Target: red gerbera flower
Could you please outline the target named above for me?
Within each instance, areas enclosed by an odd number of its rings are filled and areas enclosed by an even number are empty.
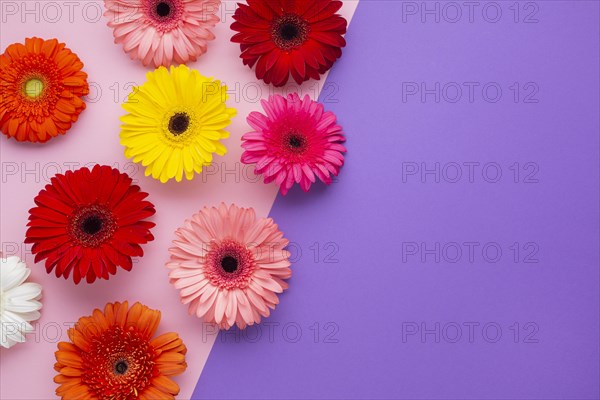
[[[141,191],[139,186],[133,185],[131,179],[128,175],[108,166],[95,165],[91,171],[87,168],[56,175],[34,200],[38,207],[31,208],[25,243],[33,243],[32,252],[35,256],[35,262],[46,259],[45,264],[48,274],[56,267],[55,273],[57,277],[63,276],[66,280],[73,271],[73,280],[77,284],[85,277],[89,284],[98,279],[107,279],[116,273],[116,267],[120,266],[126,270],[132,270],[132,256],[143,256],[141,245],[154,239],[149,230],[156,224],[143,220],[155,214],[154,204],[143,200],[149,195]]]
[[[230,27],[238,33],[232,37],[231,42],[240,43],[243,63],[251,68],[256,65],[256,77],[279,87],[286,84],[290,74],[299,85],[310,78],[319,79],[320,75],[329,70],[342,53],[341,48],[347,44],[342,36],[346,33],[347,21],[336,13],[342,6],[342,2],[335,0],[305,0],[301,1],[285,0],[247,0],[248,5],[240,4],[233,17],[236,21]]]

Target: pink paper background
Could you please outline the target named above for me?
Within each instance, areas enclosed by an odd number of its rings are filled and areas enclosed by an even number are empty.
[[[188,217],[203,206],[217,204],[222,201],[256,209],[258,215],[264,216],[268,214],[277,193],[276,186],[265,185],[254,176],[251,168],[239,163],[241,135],[250,129],[244,119],[249,112],[260,109],[259,98],[268,96],[274,89],[257,82],[253,72],[240,63],[238,46],[229,42],[231,17],[235,9],[235,2],[224,2],[221,9],[221,23],[214,29],[217,39],[210,44],[208,53],[190,66],[209,76],[213,76],[226,82],[231,93],[228,104],[236,108],[238,113],[229,129],[231,137],[223,142],[230,152],[224,157],[216,157],[214,166],[192,181],[163,184],[144,176],[143,168],[125,159],[118,138],[122,103],[133,85],[143,84],[147,69],[127,56],[119,45],[113,43],[112,31],[106,26],[106,19],[97,15],[103,7],[102,1],[14,1],[0,0],[0,47],[2,51],[11,43],[23,41],[25,37],[59,38],[83,60],[91,88],[87,108],[68,134],[41,145],[33,145],[0,138],[1,177],[0,214],[0,250],[6,255],[20,255],[33,270],[31,280],[43,284],[43,303],[42,316],[27,343],[0,350],[1,362],[0,399],[47,399],[53,397],[56,386],[53,382],[56,343],[67,338],[66,331],[78,318],[113,301],[138,301],[162,311],[161,332],[178,331],[188,347],[188,371],[176,379],[181,388],[180,399],[189,399],[208,356],[215,337],[212,329],[207,329],[197,318],[188,316],[186,307],[181,305],[176,290],[169,285],[165,266],[174,230]],[[145,257],[137,259],[132,272],[120,271],[108,281],[99,281],[92,285],[78,285],[47,275],[42,265],[34,265],[29,246],[23,245],[29,208],[34,205],[33,199],[54,174],[94,163],[112,165],[129,174],[149,195],[156,207],[154,241],[145,246]],[[292,85],[288,90],[317,97],[324,85],[324,76],[322,81],[309,81],[299,89]],[[350,21],[358,4],[358,0],[345,2],[341,13]]]

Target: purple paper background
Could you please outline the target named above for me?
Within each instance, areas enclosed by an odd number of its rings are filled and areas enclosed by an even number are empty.
[[[302,254],[295,263],[290,290],[282,296],[280,305],[259,331],[233,332],[219,336],[196,388],[194,398],[453,398],[588,399],[599,397],[599,94],[599,7],[596,1],[553,1],[533,3],[537,10],[520,3],[519,23],[514,22],[513,2],[498,2],[504,14],[496,24],[485,20],[480,12],[450,24],[450,8],[437,24],[430,14],[425,21],[409,13],[407,2],[362,0],[347,35],[348,47],[328,79],[340,92],[324,91],[321,100],[336,113],[348,136],[348,159],[337,183],[327,188],[318,185],[307,195],[297,190],[277,199],[271,214]],[[412,82],[426,85],[479,82],[472,103],[466,93],[454,104],[454,92],[447,91],[437,103],[434,95],[404,97]],[[452,243],[479,242],[471,263],[465,247],[461,258],[453,264]],[[440,263],[433,254],[408,255],[406,245],[413,242],[433,248],[440,243]],[[405,175],[409,168],[424,162],[430,168],[440,163],[439,183],[434,175]],[[503,89],[502,97],[496,104],[483,98],[481,87],[493,81]],[[499,262],[488,262],[481,253],[485,243],[495,243],[503,252]],[[429,330],[440,324],[439,337],[406,334],[410,328],[424,323]],[[494,167],[482,176],[482,165],[500,166],[502,177],[494,184]],[[480,162],[471,183],[464,163]],[[455,165],[462,165],[463,178],[452,184]],[[536,263],[525,263],[526,255],[537,248]],[[534,12],[537,23],[523,23],[524,17]],[[513,98],[515,81],[522,92],[517,102]],[[510,166],[519,162],[518,184]],[[515,263],[513,243],[518,242],[521,250]],[[495,326],[501,326],[502,334],[494,344]],[[478,324],[470,341],[468,323]],[[463,336],[452,344],[458,324]],[[539,91],[527,100],[522,97],[538,87]],[[514,324],[519,323],[519,336],[515,344]],[[481,330],[491,323],[487,336]]]

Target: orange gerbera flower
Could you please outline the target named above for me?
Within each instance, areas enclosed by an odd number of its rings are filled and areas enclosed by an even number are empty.
[[[85,108],[85,104],[81,98],[89,93],[86,73],[82,71],[83,65],[78,56],[55,39],[45,40],[36,37],[26,39],[24,44],[19,43],[11,44],[0,57],[0,131],[9,137],[13,137],[19,141],[44,142],[69,130],[80,114]]]
[[[80,318],[74,328],[69,329],[68,334],[71,342],[60,342],[56,354],[57,362],[54,369],[60,373],[53,380],[60,385],[55,392],[61,399],[115,400],[148,399],[173,399],[179,392],[179,387],[170,377],[184,372],[187,366],[185,359],[186,347],[176,333],[167,333],[152,339],[160,321],[160,312],[136,302],[130,309],[127,302],[106,304],[104,312],[96,309],[91,316]]]

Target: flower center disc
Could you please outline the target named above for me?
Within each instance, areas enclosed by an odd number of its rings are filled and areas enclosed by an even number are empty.
[[[183,21],[183,13],[185,8],[184,3],[188,0],[137,0],[136,2],[142,4],[143,11],[147,18],[147,23],[152,25],[158,32],[165,33],[170,32],[178,28]]]
[[[156,6],[156,12],[158,16],[163,17],[163,18],[168,16],[171,12],[171,7],[169,3],[165,2],[159,2]]]
[[[255,263],[253,254],[244,244],[231,239],[226,239],[219,242],[214,242],[210,244],[210,249],[206,257],[205,269],[204,274],[214,285],[224,289],[230,290],[236,288],[244,289],[248,286],[255,269]]]
[[[307,141],[305,137],[301,134],[297,132],[291,132],[284,138],[284,143],[288,150],[294,153],[299,153],[297,154],[303,153],[306,149],[307,145]]]
[[[307,21],[295,14],[285,14],[273,23],[271,32],[273,40],[276,46],[283,50],[292,50],[302,45],[307,40],[310,27]]]
[[[127,372],[128,368],[128,363],[124,360],[120,360],[116,362],[114,368],[116,374],[119,375],[123,375]]]
[[[81,379],[82,384],[86,385],[95,396],[86,396],[86,398],[123,400],[137,399],[139,393],[143,392],[151,384],[155,367],[154,358],[154,351],[148,340],[141,331],[132,327],[124,329],[119,326],[113,326],[97,336],[90,341],[89,350],[81,355],[83,365]],[[137,395],[133,398],[134,390],[138,391]]]
[[[301,148],[304,143],[304,138],[303,138],[299,136],[291,136],[289,140],[289,145],[293,148]]]
[[[40,79],[34,78],[33,78],[26,81],[24,90],[26,96],[32,99],[36,99],[40,97],[43,91],[44,87],[43,83]]]
[[[299,31],[298,26],[292,23],[285,23],[281,25],[279,29],[279,33],[284,40],[292,40],[298,37],[299,33]]]
[[[111,212],[103,207],[98,205],[90,205],[82,208],[71,217],[69,230],[71,234],[79,244],[85,247],[97,247],[112,237],[113,234],[117,227],[117,224]]]
[[[187,114],[183,113],[177,113],[170,118],[169,123],[168,129],[174,136],[178,136],[186,132],[189,127],[190,123],[190,118]]]
[[[238,262],[236,258],[229,256],[225,256],[221,261],[221,266],[225,272],[230,273],[231,273],[235,272],[238,268]]]
[[[82,229],[86,234],[93,235],[99,232],[102,228],[103,223],[102,219],[95,215],[91,215],[83,219],[81,226]]]

